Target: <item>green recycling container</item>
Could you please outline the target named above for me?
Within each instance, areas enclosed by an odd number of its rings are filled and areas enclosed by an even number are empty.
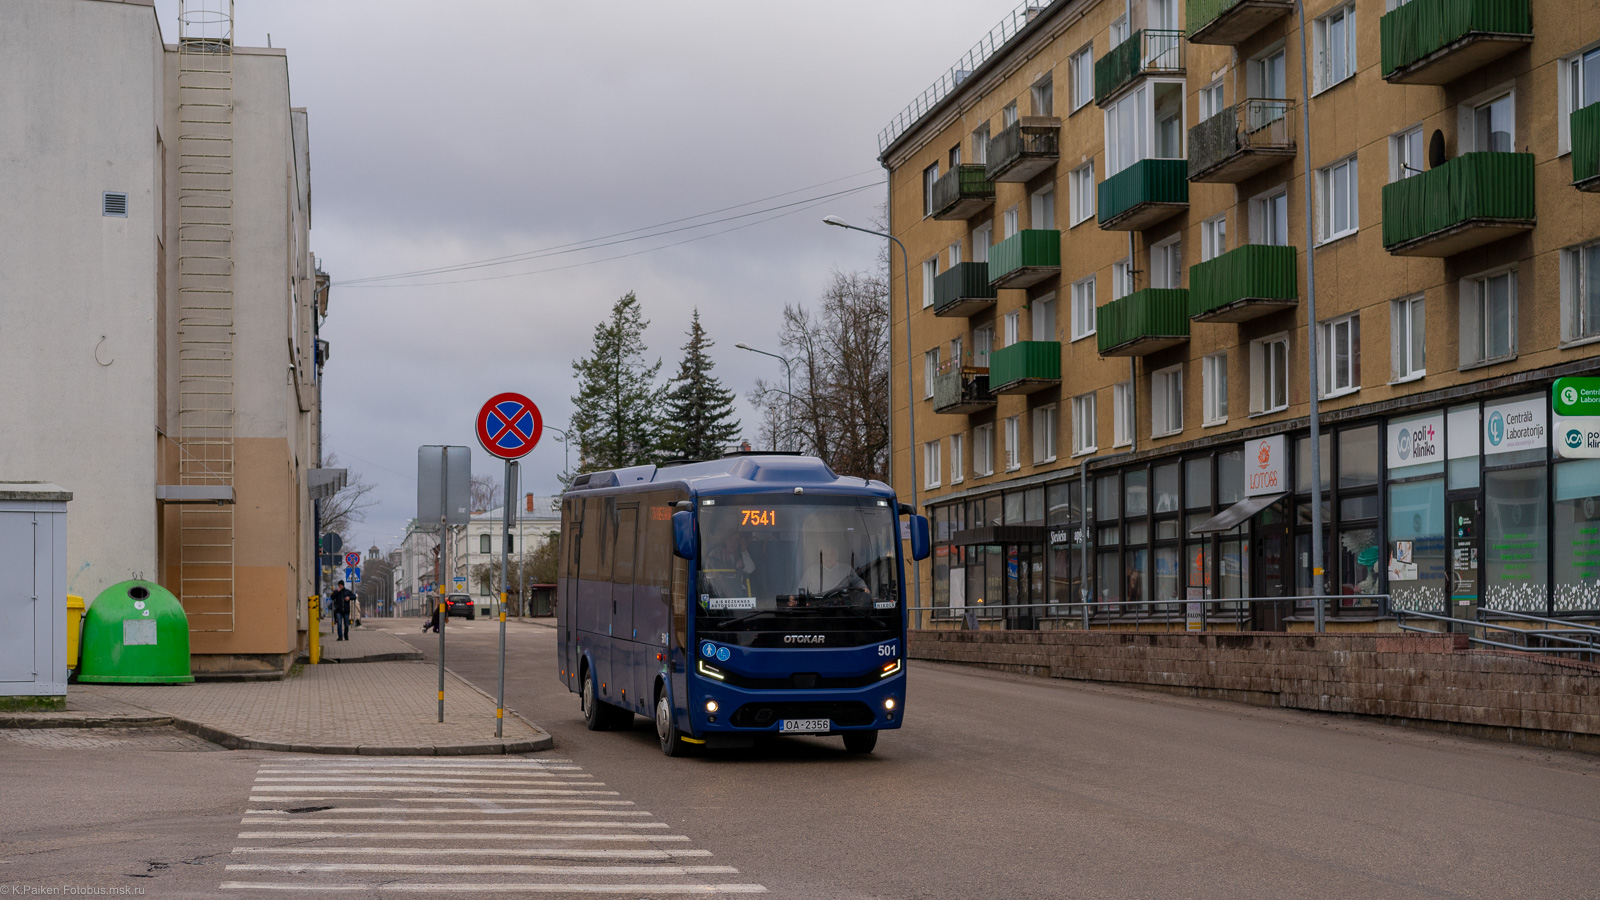
[[[88,683],[191,683],[189,628],[185,612],[175,596],[157,584],[140,580],[130,580],[109,587],[97,596],[85,615],[77,681]]]

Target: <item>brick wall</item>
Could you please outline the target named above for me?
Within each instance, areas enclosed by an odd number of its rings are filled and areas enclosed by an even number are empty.
[[[912,631],[908,642],[912,658],[961,663],[1033,675],[1110,683],[1269,706],[1371,716],[1457,733],[1600,753],[1600,665],[1536,658],[1523,652],[1468,650],[1464,635],[1244,633],[1234,634],[1150,634],[1094,632]]]

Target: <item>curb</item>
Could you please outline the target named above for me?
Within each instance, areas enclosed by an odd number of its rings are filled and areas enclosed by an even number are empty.
[[[544,735],[543,739],[535,739],[534,742],[544,744],[540,749],[548,749],[553,746],[553,736],[535,723],[509,707],[504,707],[504,711],[518,719],[537,732]],[[481,695],[499,708],[499,700],[485,691],[477,687],[474,683],[460,675],[446,665],[443,669],[463,684]]]
[[[11,716],[0,716],[0,729],[102,728],[135,727],[161,727],[175,725],[174,718],[169,716],[84,716],[55,718],[43,716]]]
[[[339,658],[322,657],[318,664],[348,664],[393,661],[424,661],[426,657],[419,651],[382,653],[359,657]],[[301,664],[311,665],[309,656],[301,655],[296,661]]]
[[[313,754],[380,756],[448,756],[516,754],[551,749],[554,739],[545,732],[543,737],[524,741],[500,741],[493,743],[400,746],[394,745],[357,745],[301,744],[248,738],[207,725],[175,717],[170,721],[174,727],[231,750],[253,750]]]

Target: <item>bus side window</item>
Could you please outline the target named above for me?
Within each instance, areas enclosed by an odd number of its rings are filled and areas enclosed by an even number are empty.
[[[583,502],[585,506],[579,529],[580,540],[579,559],[579,570],[580,578],[586,581],[596,580],[600,578],[603,538],[603,529],[599,513],[600,500],[596,498],[586,498]]]
[[[672,554],[671,585],[671,604],[673,628],[676,648],[688,647],[687,627],[688,611],[688,562]]]

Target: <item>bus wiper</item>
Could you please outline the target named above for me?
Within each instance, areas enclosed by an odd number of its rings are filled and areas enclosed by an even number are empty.
[[[724,622],[719,623],[718,628],[729,628],[744,623],[762,616],[772,615],[774,611],[770,610],[759,610],[754,612],[746,614]]]

